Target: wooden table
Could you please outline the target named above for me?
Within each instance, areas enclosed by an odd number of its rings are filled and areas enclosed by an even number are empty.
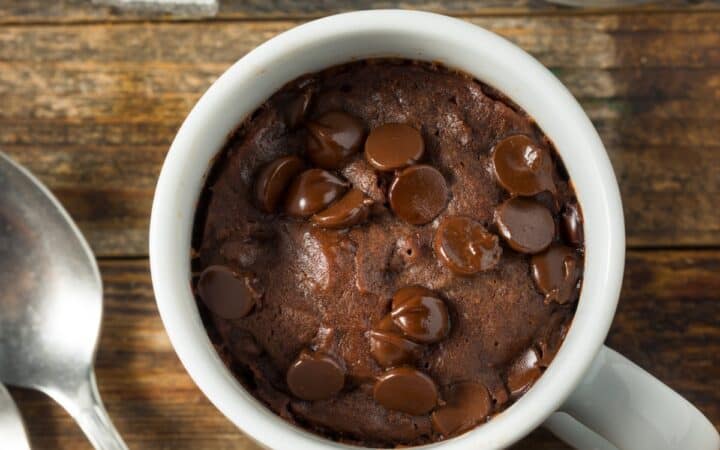
[[[83,230],[98,257],[105,285],[106,311],[97,362],[100,390],[119,430],[132,449],[258,449],[205,399],[181,366],[165,334],[154,302],[147,262],[147,226],[155,180],[168,147],[184,116],[211,82],[240,56],[270,37],[308,19],[340,11],[391,5],[383,0],[335,0],[295,2],[285,0],[223,1],[218,17],[204,20],[123,12],[90,4],[89,0],[0,0],[0,148],[36,173],[62,201]],[[596,125],[608,149],[623,193],[628,242],[625,280],[619,310],[607,342],[693,402],[720,427],[720,107],[720,2],[675,0],[634,10],[571,10],[536,0],[439,1],[406,0],[398,6],[436,11],[459,16],[511,39],[553,70],[581,102]],[[78,428],[60,408],[39,393],[14,389],[13,393],[26,420],[34,449],[89,449]],[[562,448],[561,444],[546,431],[536,431],[516,448]]]

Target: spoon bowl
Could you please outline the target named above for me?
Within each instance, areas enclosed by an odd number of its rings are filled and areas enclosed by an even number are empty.
[[[19,412],[12,398],[4,385],[0,384],[0,436],[2,436],[4,445],[15,450],[30,450],[30,448],[23,422]]]
[[[95,447],[101,449],[126,449],[110,420],[99,397],[93,367],[102,317],[102,282],[93,253],[71,218],[49,191],[27,171],[0,153],[0,284],[4,290],[0,300],[0,381],[12,385],[40,390],[55,400],[73,416]]]

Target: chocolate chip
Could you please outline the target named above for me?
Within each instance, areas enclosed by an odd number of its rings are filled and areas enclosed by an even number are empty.
[[[402,168],[415,163],[422,157],[424,150],[424,141],[419,131],[409,125],[401,124],[386,124],[373,129],[370,133],[365,143],[365,156],[369,163],[377,169],[383,171],[390,171]]]
[[[492,158],[495,174],[500,185],[514,195],[531,196],[546,190],[555,192],[555,185],[553,179],[553,163],[549,152],[536,144],[525,135],[516,135],[504,139],[496,144],[492,151]]]
[[[392,321],[391,316],[386,316],[375,328],[369,332],[370,348],[370,352],[373,358],[383,367],[392,367],[412,363],[417,357],[421,351],[422,347],[402,336],[402,332]]]
[[[512,396],[516,398],[526,392],[540,376],[542,372],[539,366],[539,356],[534,348],[530,348],[514,361],[510,367],[507,374],[507,386]]]
[[[313,215],[311,220],[316,224],[324,228],[329,228],[338,229],[351,227],[367,220],[371,206],[373,201],[365,196],[363,192],[357,189],[353,189],[348,192],[339,200],[334,203],[327,208]]]
[[[297,156],[293,155],[279,158],[266,165],[259,173],[256,180],[255,187],[255,196],[258,206],[263,210],[270,213],[275,211],[278,202],[281,196],[293,178],[305,168],[304,162]]]
[[[386,408],[414,415],[422,415],[428,413],[437,405],[438,397],[437,387],[432,379],[425,374],[415,369],[407,367],[398,367],[387,371],[376,381],[373,392],[374,400]]]
[[[400,288],[393,296],[391,316],[394,322],[407,337],[414,341],[428,344],[437,342],[446,337],[449,332],[450,324],[448,311],[444,301],[431,290],[418,286]]]
[[[559,244],[554,244],[545,251],[531,257],[531,271],[533,279],[538,290],[547,296],[545,300],[563,304],[576,300],[578,292],[578,282],[581,272],[579,255],[572,248]]]
[[[285,206],[285,210],[289,215],[297,217],[308,217],[325,208],[342,195],[347,188],[347,183],[331,173],[321,169],[309,169],[302,173],[294,179],[287,192]]]
[[[441,222],[436,232],[434,240],[434,247],[436,255],[441,262],[455,273],[462,275],[472,275],[476,273],[494,268],[499,261],[502,254],[502,249],[499,244],[498,237],[490,233],[478,222],[470,218],[459,216],[447,216]]]
[[[487,388],[481,384],[473,382],[464,382],[450,386],[443,396],[445,404],[434,411],[431,416],[433,428],[442,435],[446,437],[462,433],[485,421],[493,408]]]
[[[449,191],[443,175],[436,169],[427,165],[417,165],[406,168],[396,176],[389,190],[389,198],[391,207],[396,215],[410,224],[421,225],[429,222],[444,210],[447,204]]]
[[[365,133],[364,124],[357,118],[343,112],[329,112],[307,124],[308,133],[307,146],[308,157],[318,166],[327,169],[338,169],[342,167],[348,157],[360,149]]]
[[[224,319],[237,319],[247,316],[262,296],[262,292],[259,287],[257,278],[252,273],[236,273],[226,267],[215,265],[206,268],[201,274],[197,284],[198,295],[210,311]]]
[[[288,387],[294,396],[304,400],[320,400],[329,398],[337,394],[343,388],[345,381],[345,370],[341,364],[329,355],[321,352],[311,353],[303,350],[298,358],[290,367],[287,373],[286,380]]]
[[[312,92],[308,89],[289,100],[284,109],[284,116],[287,126],[292,129],[297,127],[303,120],[306,114],[310,104],[312,96]]]
[[[514,197],[503,202],[496,210],[496,222],[500,233],[511,248],[522,253],[538,253],[547,248],[553,240],[555,233],[555,223],[551,212],[544,206],[534,200],[518,197]]]
[[[576,247],[582,246],[584,239],[583,227],[581,214],[578,205],[574,203],[568,203],[563,210],[560,223],[561,233],[564,240],[570,244]]]

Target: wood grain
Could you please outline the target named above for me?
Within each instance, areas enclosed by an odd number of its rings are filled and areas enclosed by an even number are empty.
[[[39,175],[61,199],[87,235],[96,253],[102,256],[146,256],[148,218],[156,176],[172,137],[190,108],[205,89],[231,62],[268,38],[299,23],[295,21],[97,24],[62,26],[2,26],[0,30],[0,147]],[[553,70],[582,103],[607,145],[624,197],[629,245],[637,247],[720,245],[720,208],[714,207],[720,190],[720,113],[716,106],[720,96],[720,13],[679,13],[675,14],[643,14],[472,18],[473,22],[496,31],[527,49]]]
[[[155,306],[147,266],[147,226],[154,184],[168,146],[186,114],[205,89],[235,60],[267,39],[310,18],[350,10],[393,6],[428,10],[458,16],[499,33],[529,51],[558,76],[582,104],[605,142],[622,190],[629,246],[640,249],[629,251],[622,297],[608,342],[698,406],[720,428],[720,210],[717,206],[720,182],[720,0],[672,0],[630,9],[571,9],[540,0],[405,0],[397,3],[380,0],[222,0],[218,17],[206,19],[177,15],[123,11],[82,0],[4,0],[0,2],[0,148],[34,171],[56,194],[79,223],[98,256],[115,258],[101,260],[106,307],[97,365],[100,388],[113,418],[131,448],[259,450],[209,403],[183,370],[164,332]],[[13,389],[37,449],[90,449],[78,428],[60,408],[39,393]],[[539,429],[513,449],[555,449],[566,448],[547,432]]]
[[[595,7],[578,9],[555,4],[541,0],[485,0],[481,2],[469,0],[407,0],[396,2],[381,0],[312,0],[299,2],[291,0],[221,0],[216,20],[243,19],[313,18],[336,13],[364,9],[393,8],[416,9],[457,16],[486,15],[526,15],[569,14],[607,12],[623,12],[629,9]],[[0,23],[69,23],[114,22],[146,20],[163,21],[205,19],[184,14],[173,14],[120,9],[108,6],[96,5],[87,0],[65,0],[50,2],[39,0],[6,0],[0,3]],[[645,13],[673,11],[678,10],[711,11],[720,8],[718,0],[666,0],[652,4],[631,7],[629,11],[641,11]]]
[[[146,449],[172,448],[177,450],[205,448],[254,450],[259,449],[239,432],[207,401],[182,368],[165,334],[154,303],[147,262],[143,260],[101,261],[105,293],[106,311],[97,363],[99,385],[110,414],[131,448]],[[698,406],[720,428],[720,277],[720,250],[701,251],[631,251],[627,258],[625,279],[618,312],[608,340],[609,345],[626,355]],[[35,449],[89,449],[79,430],[59,408],[42,395],[28,391],[12,390],[30,431]],[[556,440],[546,432],[537,432],[517,445],[518,449],[561,448]]]

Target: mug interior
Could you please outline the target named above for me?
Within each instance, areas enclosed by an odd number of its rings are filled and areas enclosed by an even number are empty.
[[[195,206],[214,156],[222,149],[229,134],[252,112],[283,85],[297,77],[343,63],[371,57],[397,57],[436,62],[464,71],[505,94],[532,116],[546,135],[553,141],[574,184],[585,220],[586,250],[584,283],[574,321],[556,358],[536,384],[514,404],[487,423],[451,440],[416,448],[468,449],[506,447],[535,428],[564,401],[581,379],[606,337],[618,298],[624,262],[624,229],[621,204],[615,177],[604,148],[592,124],[574,98],[550,72],[528,54],[499,36],[463,21],[429,13],[383,10],[342,14],[310,22],[271,39],[238,61],[213,84],[186,118],[169,151],[157,185],[150,226],[150,253],[152,278],[160,314],[176,352],[194,381],[219,410],[254,439],[272,448],[320,449],[357,447],[338,444],[286,423],[245,391],[218,357],[203,327],[190,287],[190,246]]]

